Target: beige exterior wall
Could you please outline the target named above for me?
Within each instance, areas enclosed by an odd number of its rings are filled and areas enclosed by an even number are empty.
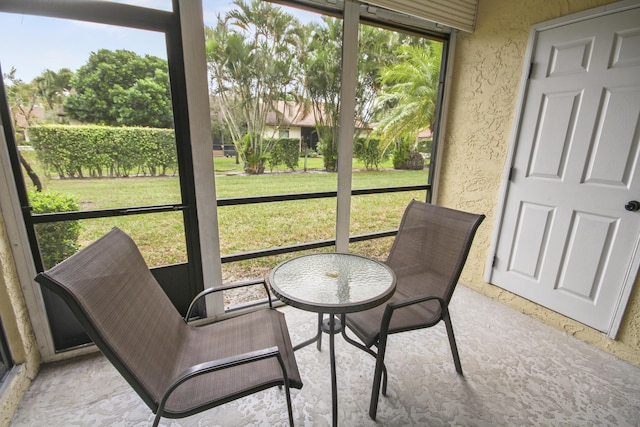
[[[0,426],[8,426],[13,414],[26,390],[37,374],[40,363],[40,356],[35,338],[31,325],[18,277],[13,256],[6,232],[4,220],[0,214],[0,317],[6,333],[9,346],[17,367],[8,378],[5,391],[0,394]]]
[[[439,204],[486,214],[487,218],[479,230],[461,282],[476,290],[632,363],[640,367],[640,285],[635,285],[617,340],[611,340],[606,335],[485,282],[484,277],[499,200],[501,184],[508,151],[530,29],[531,25],[614,2],[605,0],[512,0],[479,0],[479,6],[476,31],[472,34],[460,33],[456,49],[448,115],[438,198]]]
[[[301,128],[297,126],[292,126],[288,128],[282,127],[278,129],[271,126],[267,126],[264,131],[263,136],[267,138],[279,138],[279,131],[289,131],[289,138],[301,138]]]

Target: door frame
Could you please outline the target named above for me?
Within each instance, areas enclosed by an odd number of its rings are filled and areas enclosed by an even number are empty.
[[[587,20],[625,11],[640,8],[640,3],[636,0],[625,0],[572,14],[533,25],[530,31],[525,56],[513,123],[502,180],[500,188],[495,222],[485,272],[485,281],[492,284],[494,257],[502,228],[506,206],[505,202],[508,194],[510,183],[510,174],[515,158],[515,153],[522,124],[524,105],[528,91],[529,73],[533,56],[535,52],[538,36],[541,32]],[[608,338],[615,339],[619,330],[640,266],[640,236],[638,236],[629,267],[626,273],[622,290],[618,298],[614,314],[607,331]]]

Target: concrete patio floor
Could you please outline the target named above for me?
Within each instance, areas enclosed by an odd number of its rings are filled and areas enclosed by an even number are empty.
[[[340,426],[640,426],[640,368],[634,366],[460,285],[452,300],[451,313],[465,377],[456,375],[443,324],[424,330],[395,335],[390,338],[386,361],[389,372],[389,394],[380,399],[377,422],[367,416],[374,365],[373,358],[336,337],[336,351]],[[152,424],[153,414],[101,354],[94,354],[69,361],[45,365],[24,397],[11,423],[12,427],[35,426],[144,426]],[[302,390],[292,390],[294,417],[297,426],[331,426],[331,401],[328,341],[325,335],[322,352],[312,345],[295,352],[304,384]],[[283,391],[273,388],[190,417],[177,420],[162,419],[162,426],[270,426],[287,425],[286,405]],[[283,306],[294,345],[313,335],[317,315]]]

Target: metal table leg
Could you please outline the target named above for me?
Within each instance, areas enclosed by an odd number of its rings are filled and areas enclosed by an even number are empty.
[[[296,351],[314,342],[317,342],[317,348],[320,352],[321,348],[322,334],[322,328],[323,314],[318,312],[318,322],[317,331],[316,335],[308,340],[294,346],[292,350]]]
[[[330,314],[329,318],[325,322],[323,319],[323,313],[318,313],[318,319],[317,334],[308,340],[294,346],[294,352],[314,342],[317,342],[317,349],[321,351],[322,334],[324,332],[329,334],[330,357],[331,373],[332,399],[332,425],[336,427],[338,422],[337,382],[336,366],[335,359],[335,334],[342,330],[342,325],[339,319],[336,319],[334,314]]]
[[[333,408],[332,417],[333,421],[332,425],[335,427],[337,426],[338,413],[337,390],[337,378],[336,374],[335,353],[334,343],[335,339],[335,314],[330,314],[329,324],[330,334],[330,353],[331,371],[332,393],[332,410]]]

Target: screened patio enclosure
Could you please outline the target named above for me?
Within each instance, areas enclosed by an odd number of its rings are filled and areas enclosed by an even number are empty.
[[[212,159],[212,133],[220,106],[211,73],[217,63],[207,46],[211,28],[233,19],[224,16],[220,2],[203,2],[204,12],[191,2],[165,2],[157,10],[116,2],[5,2],[0,7],[0,14],[20,20],[20,30],[33,31],[51,24],[77,38],[89,38],[94,28],[126,34],[123,39],[145,39],[144,49],[136,55],[166,60],[169,90],[165,96],[172,122],[168,128],[172,143],[168,149],[175,160],[162,170],[145,165],[119,175],[80,168],[77,174],[50,168],[42,171],[48,188],[68,193],[79,202],[76,208],[38,213],[33,206],[34,183],[19,162],[27,157],[34,165],[41,159],[26,149],[30,127],[49,126],[48,118],[20,117],[27,123],[20,123],[10,100],[3,116],[6,144],[14,175],[27,238],[33,253],[33,267],[26,266],[25,276],[47,267],[42,250],[47,227],[79,224],[79,248],[119,225],[140,242],[150,267],[177,308],[183,312],[192,296],[210,284],[265,276],[270,266],[287,257],[310,250],[337,250],[383,256],[409,199],[431,200],[437,165],[437,143],[428,146],[427,167],[417,173],[391,172],[401,179],[362,180],[366,174],[355,167],[354,143],[373,131],[376,71],[372,66],[369,43],[378,42],[438,46],[439,51],[432,122],[422,125],[433,130],[433,141],[437,141],[451,30],[410,15],[357,3],[296,2],[260,5],[277,8],[297,22],[333,38],[333,92],[318,94],[308,102],[316,107],[315,126],[334,138],[336,162],[331,172],[323,163],[318,180],[282,192],[258,183],[239,193],[227,186],[227,177],[216,176],[219,159]],[[36,290],[27,300],[39,320],[35,324],[45,358],[89,342],[68,311],[51,296]],[[238,233],[251,233],[257,217],[258,223],[271,222],[284,231],[277,240],[255,238],[239,245]],[[283,85],[290,93],[310,91],[299,83],[310,66],[295,58],[290,80]],[[222,316],[231,304],[220,298],[209,300],[200,315]],[[128,50],[126,44],[116,46],[93,44],[92,52]],[[68,114],[55,116],[53,121],[71,126],[80,124]],[[302,219],[287,231],[282,224],[292,215]],[[44,70],[56,70],[59,63],[42,61]],[[3,71],[14,66],[0,53]],[[290,96],[280,90],[260,97]],[[280,130],[291,135],[294,130],[279,122]],[[376,215],[383,220],[372,222],[362,212]],[[390,204],[398,208],[388,215],[382,209]],[[119,105],[120,110],[135,110],[135,106]],[[318,218],[331,226],[317,226]],[[131,198],[113,197],[131,192]],[[242,306],[251,305],[253,301],[242,301]],[[206,17],[219,14],[218,21]],[[8,94],[13,82],[6,82]],[[205,22],[203,27],[192,22]]]

